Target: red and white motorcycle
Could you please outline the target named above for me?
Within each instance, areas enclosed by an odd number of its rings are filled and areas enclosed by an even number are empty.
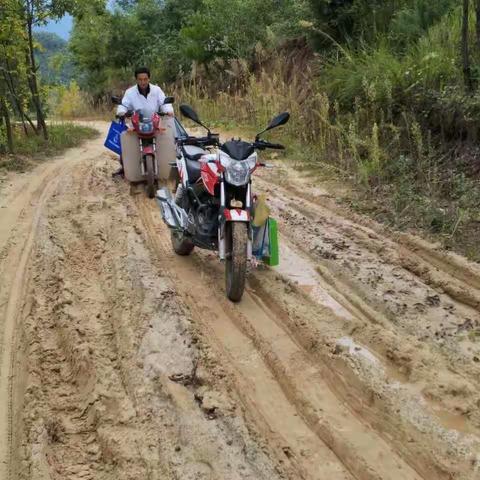
[[[131,120],[132,129],[135,133],[138,139],[138,146],[140,153],[140,168],[141,176],[146,182],[146,187],[148,198],[154,198],[156,189],[157,180],[159,175],[158,168],[158,163],[156,159],[156,135],[163,130],[161,123],[161,116],[167,115],[160,110],[153,113],[148,113],[141,110],[132,111],[128,110],[124,116],[119,117],[121,122],[125,122],[125,117],[130,118]],[[165,105],[174,103],[174,97],[166,97],[163,104]],[[112,97],[112,102],[118,105],[122,105],[120,97]],[[128,162],[129,158],[123,158],[123,163]]]
[[[174,251],[180,255],[189,255],[195,247],[217,251],[221,260],[225,260],[225,277],[227,298],[235,302],[240,301],[244,292],[247,264],[252,257],[252,174],[257,168],[267,166],[258,160],[257,150],[274,149],[285,149],[283,145],[270,143],[260,139],[260,135],[287,122],[290,115],[286,112],[274,118],[266,129],[257,135],[253,142],[247,142],[236,138],[221,144],[217,134],[213,134],[200,120],[196,112],[187,105],[182,105],[179,110],[186,117],[208,130],[207,137],[193,137],[187,136],[177,139],[177,158],[178,182],[174,198],[167,186],[157,191],[157,198],[164,221],[171,230],[171,240]]]

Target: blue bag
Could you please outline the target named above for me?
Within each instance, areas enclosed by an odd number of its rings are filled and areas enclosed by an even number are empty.
[[[121,147],[120,136],[124,131],[128,129],[128,128],[124,123],[112,122],[108,132],[107,137],[105,141],[104,146],[120,156],[121,154]]]

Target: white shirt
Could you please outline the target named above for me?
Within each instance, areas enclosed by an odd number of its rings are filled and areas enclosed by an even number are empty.
[[[154,113],[158,112],[159,110],[164,113],[173,113],[174,111],[171,104],[163,105],[164,100],[166,96],[161,88],[157,85],[149,84],[150,90],[146,97],[140,93],[137,85],[127,89],[122,100],[122,105],[118,105],[117,112],[118,115],[124,115],[129,110],[142,110],[146,115],[150,116]]]

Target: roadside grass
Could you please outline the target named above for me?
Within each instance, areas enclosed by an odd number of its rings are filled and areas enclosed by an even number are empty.
[[[349,186],[337,195],[337,202],[359,213],[365,214],[393,229],[417,233],[432,241],[441,243],[445,249],[456,251],[473,261],[480,262],[480,163],[475,145],[464,143],[443,144],[421,125],[421,117],[412,111],[405,111],[395,118],[387,111],[380,110],[376,101],[355,104],[352,112],[342,112],[310,78],[299,78],[286,82],[282,80],[282,72],[280,70],[250,77],[243,92],[233,93],[220,92],[214,98],[207,89],[196,84],[184,84],[176,87],[175,97],[195,107],[203,122],[214,130],[229,131],[248,139],[266,126],[275,114],[288,109],[292,120],[284,127],[266,134],[266,138],[285,144],[288,151],[276,155],[314,182],[339,182]]]

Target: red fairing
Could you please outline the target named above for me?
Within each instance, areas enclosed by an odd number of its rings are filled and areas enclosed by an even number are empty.
[[[139,123],[139,114],[138,112],[134,112],[134,113],[132,116],[132,124],[135,131],[138,131]]]
[[[152,117],[153,125],[155,130],[159,130],[160,129],[160,125],[161,121],[160,117],[156,112]]]
[[[166,131],[161,125],[161,117],[155,112],[151,117],[152,122],[153,126],[153,131],[150,133],[144,133],[140,132],[140,117],[139,112],[135,112],[132,116],[132,124],[135,131],[140,138],[149,139],[154,137],[158,131]]]
[[[210,163],[202,162],[201,167],[201,177],[206,188],[209,193],[213,196],[215,195],[215,187],[219,180],[218,171],[216,163]]]
[[[220,173],[225,171],[225,169],[221,163],[220,160],[216,160],[216,163],[215,161],[217,168],[218,172]]]

